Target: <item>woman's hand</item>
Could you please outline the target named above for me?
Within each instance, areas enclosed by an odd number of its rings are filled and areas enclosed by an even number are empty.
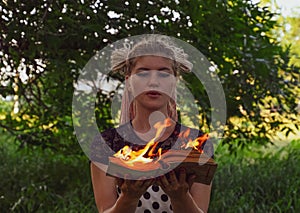
[[[175,172],[173,171],[169,172],[169,178],[166,177],[166,175],[162,176],[158,178],[157,183],[164,191],[170,198],[172,200],[180,200],[187,195],[188,192],[194,182],[194,180],[196,176],[195,175],[191,175],[187,177],[186,170],[185,172],[184,168],[180,168],[178,178],[177,177]]]
[[[141,196],[145,193],[149,186],[153,184],[155,180],[156,179],[138,180],[130,180],[128,175],[125,175],[124,179],[120,178],[118,178],[117,177],[116,182],[119,187],[121,191],[121,196],[123,196],[131,200],[138,201]]]

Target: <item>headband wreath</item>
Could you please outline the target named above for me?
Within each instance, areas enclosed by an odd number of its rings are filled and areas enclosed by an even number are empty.
[[[147,37],[133,45],[128,42],[130,41],[125,41],[122,48],[116,49],[112,52],[111,58],[111,62],[112,66],[111,69],[113,73],[118,73],[124,76],[130,74],[130,61],[134,58],[143,56],[147,55],[160,56],[164,57],[169,58],[175,62],[175,66],[177,74],[190,72],[193,66],[193,64],[188,60],[188,56],[183,49],[178,47],[173,43],[169,37],[161,35],[151,35]]]

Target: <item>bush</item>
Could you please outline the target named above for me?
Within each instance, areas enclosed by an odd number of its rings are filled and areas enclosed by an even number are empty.
[[[89,173],[89,162],[85,156],[68,156],[58,155],[48,150],[36,149],[34,150],[20,149],[6,145],[11,143],[3,143],[3,141],[7,142],[7,138],[1,138],[0,145],[0,160],[2,163],[0,166],[0,186],[1,190],[0,199],[0,206],[1,212],[89,212],[96,211],[91,183]]]
[[[300,140],[296,140],[291,142],[288,146],[282,148],[272,149],[272,151],[266,151],[256,147],[243,151],[234,156],[228,154],[224,148],[220,148],[216,153],[217,159],[220,165],[217,171],[213,184],[213,189],[210,208],[210,212],[300,212],[300,200],[299,196],[300,192],[299,188],[300,184],[300,169],[299,165],[300,161]]]

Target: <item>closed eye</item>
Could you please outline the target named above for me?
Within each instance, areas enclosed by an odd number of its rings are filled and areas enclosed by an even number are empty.
[[[173,74],[167,73],[169,72],[159,71],[158,76],[164,78],[166,78],[172,75]]]
[[[137,72],[136,75],[140,77],[148,77],[150,75],[149,71],[139,71],[141,72]]]

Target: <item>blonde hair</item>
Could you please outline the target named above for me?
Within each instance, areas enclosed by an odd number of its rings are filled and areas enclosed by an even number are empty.
[[[128,41],[125,41],[122,48],[116,49],[112,52],[111,59],[111,69],[113,73],[118,73],[124,76],[129,76],[136,60],[138,57],[147,56],[159,56],[164,57],[170,59],[174,62],[173,67],[175,77],[181,73],[186,73],[191,71],[193,64],[188,60],[188,56],[182,48],[177,47],[173,41],[167,36],[157,34],[145,35],[140,41],[133,44]],[[124,93],[122,97],[121,112],[120,124],[128,122],[134,118],[135,114],[135,109],[134,98],[130,93],[126,85],[125,86]],[[177,122],[178,119],[176,107],[176,94],[173,94],[168,104],[168,116]]]

